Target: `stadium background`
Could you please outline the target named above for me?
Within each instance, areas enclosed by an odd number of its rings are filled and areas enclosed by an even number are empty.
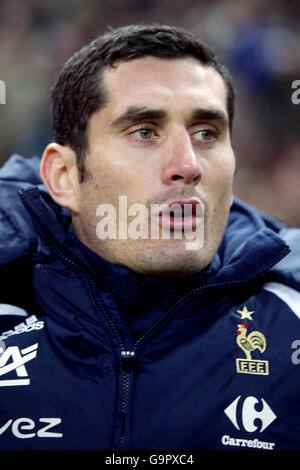
[[[0,167],[12,153],[19,153],[28,157],[35,154],[41,154],[45,146],[51,139],[51,122],[50,89],[56,75],[67,58],[77,49],[106,30],[108,26],[116,27],[127,24],[157,22],[182,26],[195,33],[212,47],[231,72],[237,92],[236,114],[233,136],[233,143],[238,163],[234,194],[260,209],[290,224],[300,227],[300,105],[291,103],[292,82],[300,78],[300,2],[296,0],[230,0],[226,1],[212,0],[63,0],[0,0],[0,79],[6,82],[6,104],[0,105]]]

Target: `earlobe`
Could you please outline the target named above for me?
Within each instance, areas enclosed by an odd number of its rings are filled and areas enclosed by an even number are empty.
[[[79,206],[78,203],[79,187],[78,174],[76,162],[76,154],[71,148],[55,143],[50,143],[46,148],[43,154],[40,167],[41,176],[46,187],[53,200],[61,206],[69,208],[74,214],[78,213]]]

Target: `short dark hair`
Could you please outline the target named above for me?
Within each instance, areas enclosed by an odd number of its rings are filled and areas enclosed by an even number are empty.
[[[149,56],[157,58],[168,59],[191,57],[199,61],[204,65],[213,67],[223,78],[227,91],[227,108],[231,132],[234,112],[234,92],[231,78],[226,68],[218,60],[213,52],[208,46],[184,29],[172,26],[153,24],[151,25],[131,25],[113,29],[95,39],[75,53],[65,64],[60,73],[52,90],[53,112],[53,136],[56,142],[62,145],[68,145],[76,152],[80,181],[84,181],[84,156],[88,149],[88,143],[87,128],[90,117],[98,110],[105,105],[107,97],[105,91],[101,85],[101,72],[106,67],[113,67],[118,63]]]

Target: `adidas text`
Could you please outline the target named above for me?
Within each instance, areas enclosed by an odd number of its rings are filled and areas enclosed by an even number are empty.
[[[33,316],[28,317],[25,322],[23,322],[15,326],[13,330],[9,330],[2,333],[0,337],[0,340],[4,340],[10,336],[15,335],[26,332],[29,332],[33,330],[39,330],[43,328],[44,326],[44,321],[40,320],[39,322],[34,314]]]

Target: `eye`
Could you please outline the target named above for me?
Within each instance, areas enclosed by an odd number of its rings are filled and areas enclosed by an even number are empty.
[[[208,129],[202,129],[192,134],[193,138],[197,141],[207,142],[211,142],[215,140],[216,136],[216,132],[212,130]]]
[[[141,141],[145,141],[150,140],[156,137],[156,135],[153,129],[144,127],[146,128],[141,128],[134,131],[129,134],[135,139]]]

